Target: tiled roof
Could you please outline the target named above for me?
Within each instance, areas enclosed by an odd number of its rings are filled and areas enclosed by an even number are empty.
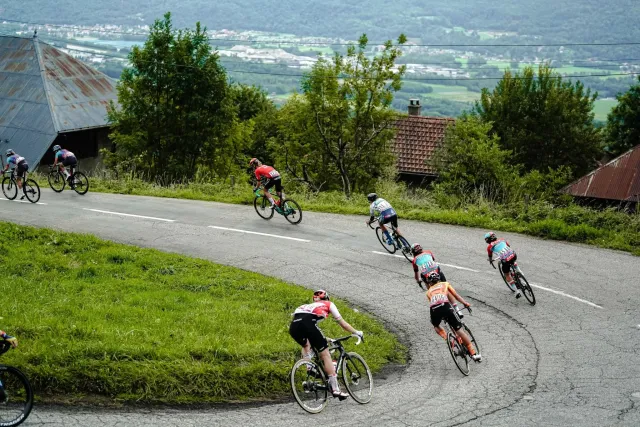
[[[632,149],[606,164],[598,168],[565,187],[564,191],[573,196],[611,200],[640,202],[640,144]]]
[[[446,127],[456,120],[449,118],[418,116],[409,116],[398,120],[395,124],[397,131],[393,144],[393,150],[397,157],[398,172],[403,173],[425,175],[436,175],[437,171],[425,161],[430,160],[435,150],[443,144]]]

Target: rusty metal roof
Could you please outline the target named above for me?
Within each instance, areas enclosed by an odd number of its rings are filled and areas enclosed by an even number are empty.
[[[612,200],[640,202],[640,144],[622,155],[573,182],[563,189],[564,192],[573,196]]]
[[[28,160],[30,164],[35,165],[60,133],[98,127],[107,126],[106,107],[110,100],[116,100],[115,81],[49,45],[39,42],[37,38],[6,37],[0,37],[0,142],[0,152],[10,147]]]
[[[437,175],[436,169],[428,162],[432,157],[436,149],[443,145],[446,127],[455,122],[455,120],[451,118],[420,116],[413,116],[411,115],[398,120],[395,125],[397,131],[393,143],[393,151],[397,157],[397,164],[399,173],[422,175]]]

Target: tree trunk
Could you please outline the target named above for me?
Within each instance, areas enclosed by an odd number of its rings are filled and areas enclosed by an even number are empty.
[[[343,185],[343,191],[348,200],[351,196],[351,185],[349,177],[342,161],[338,165]]]

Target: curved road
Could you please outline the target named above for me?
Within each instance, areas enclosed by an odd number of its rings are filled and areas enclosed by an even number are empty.
[[[25,425],[69,426],[123,426],[302,425],[307,422],[334,425],[534,426],[587,426],[640,426],[640,355],[638,351],[640,284],[640,259],[624,253],[506,234],[518,252],[522,269],[535,287],[538,304],[532,308],[524,299],[515,300],[498,275],[485,261],[483,230],[403,221],[400,227],[412,243],[418,241],[435,252],[449,279],[477,308],[467,321],[481,345],[484,361],[465,379],[456,369],[441,338],[432,331],[424,298],[413,281],[412,270],[406,260],[376,253],[382,249],[362,217],[306,213],[300,226],[290,226],[280,215],[265,223],[250,207],[205,202],[89,193],[84,198],[68,192],[57,194],[44,190],[40,205],[0,200],[0,219],[63,230],[90,233],[119,242],[177,252],[275,276],[312,288],[323,287],[380,318],[410,346],[410,362],[406,370],[376,386],[372,404],[360,406],[350,400],[343,402],[332,401],[319,418],[307,415],[294,403],[199,410],[146,409],[104,410],[92,408],[36,407]]]

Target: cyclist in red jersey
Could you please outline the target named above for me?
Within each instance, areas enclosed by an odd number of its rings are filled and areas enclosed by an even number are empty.
[[[264,165],[256,158],[252,158],[249,164],[253,169],[257,183],[253,190],[256,191],[262,184],[263,188],[263,194],[269,201],[272,209],[279,205],[283,197],[283,192],[280,173],[276,169],[268,165]],[[275,202],[269,191],[270,188],[275,186],[276,192],[279,198],[278,202]]]
[[[334,318],[343,329],[362,338],[364,332],[356,330],[342,318],[336,306],[330,301],[328,293],[324,290],[316,290],[313,295],[313,303],[300,306],[294,311],[294,317],[289,330],[291,336],[296,342],[302,346],[302,358],[311,359],[314,355],[312,348],[318,353],[322,362],[330,384],[332,395],[342,400],[348,397],[347,393],[341,392],[337,379],[336,370],[332,362],[327,340],[319,328],[318,323],[330,315]]]

